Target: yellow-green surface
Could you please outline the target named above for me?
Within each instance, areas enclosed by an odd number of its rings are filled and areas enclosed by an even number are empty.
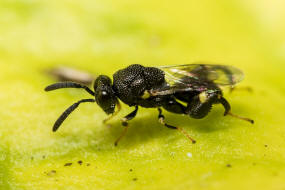
[[[285,189],[285,120],[284,116],[285,102],[284,98],[285,92],[284,78],[285,72],[285,1],[248,0],[194,1],[100,1],[84,0],[80,1],[56,0],[0,0],[0,189],[167,189]],[[131,127],[126,136],[116,148],[112,145],[123,129],[118,119],[133,110],[125,106],[119,117],[111,122],[112,127],[108,128],[101,123],[105,115],[96,104],[84,104],[67,120],[57,133],[52,133],[51,128],[56,118],[72,103],[88,96],[84,91],[68,89],[49,93],[43,91],[44,87],[54,81],[43,74],[42,70],[58,65],[67,65],[87,70],[93,73],[111,75],[118,69],[134,63],[140,63],[146,65],[168,65],[189,63],[195,61],[204,61],[219,62],[237,66],[245,72],[246,78],[239,86],[251,86],[254,92],[240,91],[224,95],[231,103],[235,113],[253,118],[257,124],[254,125],[228,117],[223,117],[223,106],[216,106],[207,118],[201,120],[165,113],[168,122],[183,127],[198,141],[195,145],[190,144],[185,137],[175,131],[160,126],[157,122],[157,112],[153,109],[141,109],[136,119],[131,122]],[[72,162],[73,166],[63,167],[66,162]],[[82,165],[76,163],[80,160],[84,161]]]

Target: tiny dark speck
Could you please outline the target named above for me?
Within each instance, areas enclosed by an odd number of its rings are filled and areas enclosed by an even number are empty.
[[[80,165],[82,165],[83,161],[79,160],[78,163]]]
[[[87,162],[86,166],[90,166],[92,164],[88,163]]]
[[[133,181],[137,181],[138,179],[137,178],[133,178]]]
[[[128,170],[131,172],[134,170],[132,169]]]
[[[231,168],[233,166],[231,164],[227,164],[226,167]]]
[[[49,176],[54,176],[56,174],[56,170],[52,170],[46,174]]]
[[[73,164],[71,163],[65,163],[64,166],[71,166]]]
[[[44,155],[41,157],[44,159],[47,157]]]
[[[268,147],[267,143],[266,145],[265,143],[264,147]]]

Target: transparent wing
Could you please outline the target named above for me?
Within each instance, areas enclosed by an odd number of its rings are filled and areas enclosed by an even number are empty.
[[[194,80],[198,80],[212,82],[220,86],[225,86],[230,85],[232,86],[243,80],[244,76],[243,72],[237,68],[232,66],[221,65],[201,64],[187,64],[189,65],[184,65],[170,66],[158,67],[165,72],[167,83],[168,81],[170,85],[173,84],[181,83],[183,84],[191,81],[191,79]],[[188,78],[189,80],[186,79]]]
[[[154,90],[152,93],[156,95],[164,95],[173,93],[177,92],[190,91],[203,91],[207,90],[211,91],[211,90],[215,91],[216,87],[230,86],[232,87],[239,82],[243,80],[244,76],[243,72],[237,68],[232,66],[207,64],[201,63],[195,63],[197,64],[192,64],[172,66],[157,67],[165,72],[165,79],[167,83],[165,87],[158,89]]]

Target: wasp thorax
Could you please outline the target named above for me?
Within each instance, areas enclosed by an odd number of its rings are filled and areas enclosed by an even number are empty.
[[[103,75],[100,75],[95,81],[94,85],[95,97],[97,104],[103,109],[105,113],[110,114],[114,113],[115,108],[117,101],[117,99],[114,92],[112,88],[112,83],[111,79],[107,76]]]

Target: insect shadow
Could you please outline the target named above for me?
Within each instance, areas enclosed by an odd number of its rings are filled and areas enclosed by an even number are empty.
[[[112,151],[115,149],[132,149],[149,142],[158,140],[163,143],[174,143],[182,139],[191,146],[196,146],[187,141],[178,131],[174,131],[164,127],[157,123],[157,118],[154,114],[156,110],[148,110],[147,114],[138,115],[137,119],[129,123],[129,130],[125,137],[116,148],[113,144],[114,141],[124,129],[121,125],[120,118],[123,115],[119,115],[108,125],[103,124],[101,121],[95,123],[89,122],[86,125],[92,125],[87,127],[91,130],[87,133],[83,133],[78,137],[78,133],[67,131],[56,137],[58,140],[63,141],[69,144],[68,141],[77,144],[83,144],[81,145],[72,147],[68,147],[69,151],[65,154],[73,153],[78,155],[78,151],[91,151],[89,152]],[[198,138],[195,134],[203,133],[208,134],[218,131],[229,130],[234,126],[226,124],[230,122],[227,117],[217,120],[216,118],[222,117],[222,108],[217,108],[206,118],[198,120],[193,119],[189,119],[189,117],[180,115],[179,116],[169,113],[165,114],[168,120],[173,124],[182,127],[196,139],[198,143],[206,140],[200,137]],[[95,128],[104,128],[99,130]],[[86,131],[86,129],[82,129],[82,131]],[[87,139],[85,143],[83,139]],[[79,125],[85,125],[83,123]]]
[[[153,115],[151,110],[150,114],[137,117],[136,119],[129,123],[129,129],[124,139],[122,139],[118,148],[129,148],[134,147],[138,145],[147,143],[147,142],[160,139],[166,142],[172,141],[176,141],[180,139],[181,135],[178,131],[169,130],[168,128],[165,128],[158,123],[157,122],[157,118]],[[215,118],[221,117],[223,113],[220,109],[215,109],[208,117],[200,120],[189,119],[189,117],[185,116],[179,116],[172,114],[167,113],[165,115],[170,122],[174,125],[182,127],[192,136],[197,140],[197,143],[204,140],[202,139],[195,138],[195,133],[211,133],[217,131],[224,130],[228,130],[232,127],[229,125],[222,124],[222,122],[226,123],[229,121],[218,120]],[[109,147],[113,148],[112,144],[108,143],[114,141],[123,130],[123,129],[119,120],[114,120],[109,127],[105,125],[99,127],[107,127],[108,129],[99,132],[102,137],[107,137],[107,139],[101,141],[95,146],[104,146],[107,144],[112,145]],[[185,143],[189,143],[189,146],[195,146],[190,143],[184,138],[181,139],[185,139]]]

